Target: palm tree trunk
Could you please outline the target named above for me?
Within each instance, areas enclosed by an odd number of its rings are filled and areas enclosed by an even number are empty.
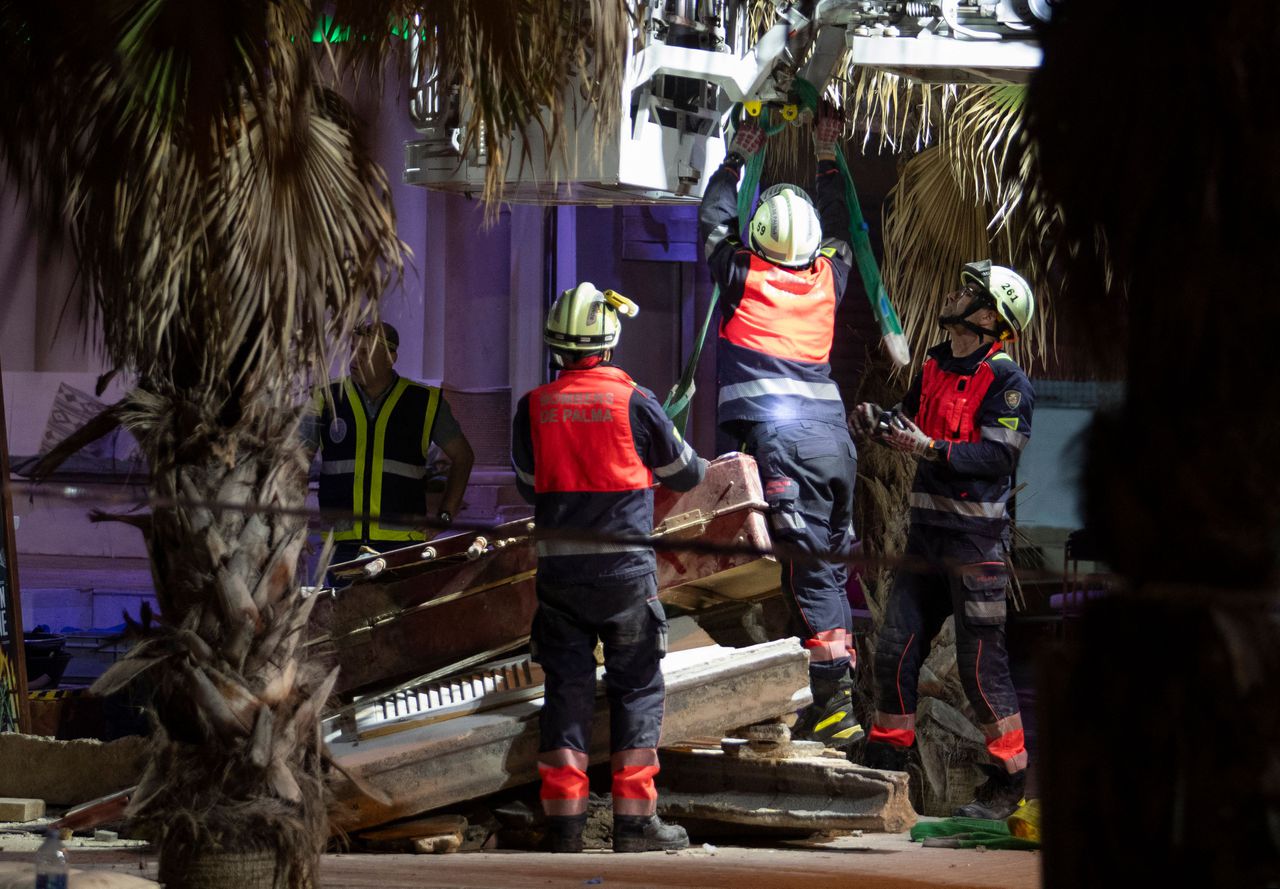
[[[243,887],[307,887],[316,885],[316,866],[327,835],[318,716],[337,673],[323,676],[300,656],[299,645],[314,599],[304,596],[294,578],[307,531],[300,511],[306,494],[306,461],[291,439],[288,419],[272,419],[264,436],[239,428],[224,429],[189,402],[185,404],[134,393],[132,424],[151,460],[154,508],[148,538],[161,617],[159,628],[102,677],[94,690],[107,694],[146,671],[151,681],[157,726],[154,753],[129,811],[152,834],[159,847],[162,880],[170,887],[210,886],[211,868],[223,885]]]

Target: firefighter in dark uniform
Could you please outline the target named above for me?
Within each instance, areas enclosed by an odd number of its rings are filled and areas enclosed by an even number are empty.
[[[850,419],[859,433],[920,458],[910,494],[910,525],[904,567],[897,574],[878,639],[874,664],[877,704],[864,762],[872,767],[903,771],[914,739],[918,676],[931,642],[948,615],[954,615],[958,669],[965,693],[984,730],[990,762],[982,765],[989,778],[977,791],[975,800],[955,811],[961,816],[1004,820],[1016,809],[1024,793],[1027,757],[1019,705],[1009,669],[1005,635],[1008,514],[1014,468],[1030,437],[1034,392],[1026,374],[1002,349],[1024,331],[1034,312],[1033,294],[1026,281],[1012,270],[984,261],[963,266],[960,289],[948,294],[939,324],[949,333],[949,340],[929,350],[922,372],[913,382],[902,404],[888,412],[871,403],[860,403]]]
[[[711,272],[720,290],[721,319],[718,343],[718,423],[740,448],[755,457],[769,506],[772,539],[804,552],[845,554],[854,544],[853,517],[856,452],[847,428],[840,391],[829,374],[834,322],[852,264],[848,212],[843,179],[835,161],[835,143],[843,125],[838,113],[824,103],[815,125],[818,211],[800,187],[778,184],[762,193],[749,226],[748,246],[738,236],[737,199],[740,170],[763,143],[763,130],[749,118],[737,130],[725,161],[709,181],[700,208],[700,227]],[[792,736],[846,749],[864,737],[853,703],[851,614],[846,594],[847,568],[843,560],[782,559],[783,585],[810,656],[810,683],[814,702],[799,715]]]
[[[318,391],[309,421],[304,423],[304,437],[320,450],[322,460],[319,493],[320,508],[354,515],[336,522],[331,532],[335,542],[334,563],[355,559],[363,548],[382,552],[427,539],[423,526],[405,519],[427,513],[428,451],[435,443],[450,461],[445,487],[434,518],[436,526],[448,527],[459,510],[474,460],[472,449],[439,389],[402,378],[393,370],[399,343],[398,331],[388,323],[358,329],[356,349],[349,366],[350,376],[331,383],[328,400]]]
[[[549,312],[543,337],[560,369],[557,380],[532,390],[520,400],[513,422],[512,459],[520,492],[533,504],[539,532],[568,532],[563,536],[538,540],[537,609],[531,633],[534,655],[546,675],[539,761],[541,791],[551,851],[580,852],[588,802],[587,766],[596,686],[595,645],[602,641],[609,708],[615,852],[686,848],[689,838],[682,827],[665,824],[656,816],[657,751],[664,705],[664,684],[659,662],[665,652],[666,618],[657,597],[655,553],[645,540],[653,530],[653,485],[655,480],[677,490],[689,490],[703,478],[707,464],[682,440],[654,397],[609,361],[620,334],[619,314],[635,315],[635,304],[618,294],[584,283],[561,294]]]

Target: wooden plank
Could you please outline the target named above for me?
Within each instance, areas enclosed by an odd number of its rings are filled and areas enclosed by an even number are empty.
[[[351,832],[383,824],[537,780],[540,702],[532,701],[390,735],[355,742],[335,741],[329,747],[343,771],[385,793],[387,800],[373,800],[347,777],[334,777],[331,822],[333,830]],[[810,703],[807,653],[794,638],[739,649],[705,648],[670,654],[661,664],[667,688],[662,747],[696,737],[719,735],[740,724],[751,724],[794,712]],[[606,762],[610,757],[608,704],[600,681],[597,694],[589,754],[592,762]]]
[[[3,533],[0,537],[0,636],[8,639],[0,649],[0,731],[17,731],[25,733],[30,731],[30,717],[21,606],[17,567],[17,550],[14,532],[9,459],[3,390],[3,376],[0,368],[0,519],[3,523]]]
[[[460,815],[440,815],[403,822],[360,833],[357,838],[365,841],[380,842],[438,836],[457,833],[460,837],[467,827],[467,819]]]
[[[486,535],[464,532],[384,553],[365,562],[350,562],[334,567],[335,574],[352,576],[365,566],[376,573],[317,603],[310,626],[314,638],[328,636],[321,651],[341,668],[336,693],[346,698],[432,673],[483,651],[499,650],[527,639],[536,605],[536,555],[526,519],[506,523]],[[753,458],[739,454],[712,462],[704,481],[688,493],[655,488],[655,518],[662,540],[695,539],[767,550],[769,543],[759,476]],[[695,611],[725,601],[770,596],[781,589],[778,562],[753,552],[715,552],[665,549],[657,550],[657,584],[662,602]]]

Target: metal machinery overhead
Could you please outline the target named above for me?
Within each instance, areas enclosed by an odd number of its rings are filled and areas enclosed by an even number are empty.
[[[779,5],[775,24],[754,44],[748,37],[746,6],[737,0],[640,0],[637,31],[629,45],[619,124],[599,152],[594,145],[595,111],[575,90],[565,100],[574,133],[561,155],[548,158],[536,139],[528,156],[518,149],[510,151],[503,199],[514,203],[603,205],[696,202],[726,152],[725,125],[735,102],[793,103],[792,82],[799,75],[822,91],[841,63],[873,67],[932,83],[1024,82],[1041,59],[1031,28],[1050,17],[1053,0],[945,0],[935,3],[894,0],[824,0]],[[410,116],[422,139],[406,142],[404,182],[438,190],[475,195],[482,191],[490,158],[483,136],[464,153],[461,138],[469,113],[465,94],[437,72],[413,78]]]

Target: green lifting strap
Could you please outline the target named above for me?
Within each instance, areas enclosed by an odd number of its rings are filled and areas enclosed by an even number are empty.
[[[846,199],[849,207],[851,232],[856,263],[887,354],[901,368],[911,363],[910,350],[898,316],[884,286],[870,243],[867,224],[862,213],[854,184],[843,152],[837,151],[836,156],[837,164],[845,179]]]
[[[856,263],[887,353],[896,364],[904,367],[910,364],[910,351],[897,314],[884,286],[870,243],[867,224],[862,213],[855,186],[843,152],[836,152],[836,161],[845,181],[846,201],[849,209],[852,244]],[[690,359],[679,381],[666,398],[663,408],[682,436],[687,423],[689,406],[696,391],[694,379],[701,352],[713,320],[718,312],[719,288],[714,289],[708,313]],[[752,199],[760,179],[768,143],[747,164],[738,194],[739,228],[745,227]],[[816,89],[807,81],[798,77],[793,86],[803,105],[816,113],[818,98]],[[785,124],[771,129],[765,120],[765,135],[772,135],[780,131]]]
[[[856,264],[887,353],[898,366],[904,367],[910,364],[910,350],[902,329],[899,318],[887,294],[870,243],[867,224],[863,216],[854,183],[843,152],[837,151],[836,157],[837,164],[845,180],[846,199],[849,210],[852,241]],[[801,103],[816,114],[819,97],[814,85],[802,78],[797,78],[792,86]]]
[[[663,405],[664,411],[683,437],[687,423],[690,403],[696,391],[695,375],[701,352],[713,321],[718,316],[719,289],[717,284],[713,291],[707,313],[699,335],[695,342],[693,353],[679,380],[669,393]],[[762,173],[767,146],[763,146],[744,167],[743,177],[738,193],[738,207],[739,231],[746,226],[752,203]]]

